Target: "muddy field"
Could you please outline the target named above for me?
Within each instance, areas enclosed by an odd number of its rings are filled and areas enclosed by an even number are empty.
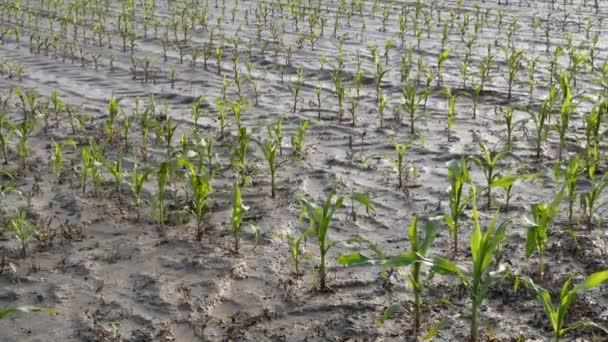
[[[379,263],[343,266],[337,258],[357,251],[372,256],[358,236],[392,256],[412,250],[407,228],[416,216],[420,222],[439,220],[440,227],[426,259],[445,257],[461,267],[468,278],[473,262],[469,241],[474,225],[474,201],[469,199],[459,217],[458,251],[444,216],[451,215],[448,164],[467,159],[472,180],[464,185],[463,199],[477,187],[477,207],[483,231],[496,213],[499,222],[510,222],[488,270],[508,270],[479,306],[479,341],[555,341],[551,324],[525,277],[529,277],[555,298],[570,275],[578,285],[590,274],[608,269],[608,237],[604,223],[605,123],[608,77],[605,21],[608,5],[591,1],[441,1],[194,0],[190,1],[0,1],[0,140],[6,136],[6,162],[0,166],[0,308],[30,305],[55,309],[56,313],[13,313],[0,320],[0,341],[414,341],[427,336],[436,341],[469,341],[472,299],[458,277],[430,272],[429,263],[422,263],[422,317],[417,339],[414,329],[414,292],[407,278],[411,267],[395,267],[386,274]],[[327,254],[327,289],[320,288],[318,237],[309,234],[300,247],[300,275],[296,274],[285,235],[297,238],[310,227],[309,215],[302,215],[302,199],[321,204],[333,190],[345,199],[343,207],[336,210],[328,234],[334,245]],[[539,252],[525,257],[526,240],[534,221],[530,208],[535,203],[549,203],[569,183],[548,231],[544,254],[544,275],[539,272]],[[582,320],[608,325],[608,296],[605,285],[580,294],[568,313],[565,326]],[[202,234],[198,240],[192,178],[184,160],[189,160],[213,187],[203,201]],[[493,180],[511,181],[510,200],[498,181],[491,189],[489,208],[482,145],[494,155],[502,151]],[[239,253],[235,253],[233,230],[233,192],[240,182],[245,208]],[[588,326],[568,333],[562,341],[605,341],[608,337],[601,328]],[[276,196],[271,197],[272,183],[263,145],[277,147]],[[139,220],[132,179],[134,169],[146,173]],[[412,128],[405,94],[408,83],[414,88],[415,124]],[[400,174],[393,140],[407,145]],[[159,191],[160,169],[172,165],[165,188]],[[580,162],[575,178],[563,177],[574,157]],[[282,141],[266,129],[282,118]],[[306,121],[309,126],[300,145],[297,136]],[[110,99],[118,100],[118,113],[111,116]],[[374,207],[369,214],[353,195]],[[241,161],[238,151],[245,140],[249,142]],[[17,238],[16,227],[21,227],[25,251]],[[592,209],[583,200],[596,194]],[[539,113],[549,114],[539,130]],[[573,215],[569,216],[569,198],[573,196]],[[260,237],[248,228],[254,222]],[[212,154],[203,154],[212,142]]]

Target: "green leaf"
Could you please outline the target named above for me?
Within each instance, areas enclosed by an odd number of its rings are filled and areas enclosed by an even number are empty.
[[[23,306],[15,307],[11,307],[0,310],[0,319],[4,318],[6,316],[11,313],[18,311],[24,312],[25,313],[40,312],[53,313],[57,313],[57,311],[53,309],[48,308],[44,308],[33,305],[25,305]]]
[[[394,304],[385,309],[381,316],[375,321],[376,325],[381,325],[387,320],[391,318],[396,313],[401,309],[401,305],[397,304]]]
[[[537,247],[537,228],[535,227],[529,227],[527,233],[525,249],[525,257],[528,258],[533,254]]]
[[[429,341],[434,338],[439,331],[439,330],[443,329],[447,326],[450,321],[448,318],[443,318],[442,320],[435,324],[431,326],[431,327],[427,333],[424,337],[424,341]]]
[[[342,265],[357,265],[362,264],[369,263],[372,259],[362,254],[359,251],[348,254],[343,254],[338,257],[338,262]]]
[[[514,175],[508,175],[493,181],[491,184],[492,187],[499,187],[505,189],[506,189],[512,186],[518,178],[518,176]]]
[[[375,211],[375,208],[373,204],[367,195],[363,193],[358,192],[354,192],[351,197],[352,201],[358,203],[363,206],[368,214]]]
[[[396,256],[390,257],[386,263],[385,267],[390,268],[395,268],[407,266],[411,264],[420,260],[420,257],[416,254],[411,252],[407,252]]]
[[[591,274],[593,275],[588,276],[584,283],[580,286],[585,289],[590,289],[598,286],[607,280],[608,280],[608,270],[603,270],[605,271],[601,271]]]

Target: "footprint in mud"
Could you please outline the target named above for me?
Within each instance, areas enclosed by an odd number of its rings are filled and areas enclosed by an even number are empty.
[[[73,216],[77,215],[80,216],[81,209],[74,196],[69,194],[61,193],[57,193],[53,198],[50,206],[55,207],[54,203],[58,204],[59,208],[65,211],[67,216]],[[57,212],[58,214],[61,212]]]
[[[163,301],[160,297],[160,292],[159,283],[157,277],[153,277],[145,274],[133,274],[129,277],[133,285],[132,290],[135,293],[134,296],[135,301],[142,304],[147,308],[155,312],[160,312],[168,314],[169,308],[169,304]]]

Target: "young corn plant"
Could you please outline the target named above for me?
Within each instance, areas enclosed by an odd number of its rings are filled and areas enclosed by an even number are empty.
[[[470,240],[470,246],[472,259],[473,263],[470,272],[470,276],[466,276],[462,269],[457,265],[443,258],[437,258],[431,261],[432,268],[433,272],[440,274],[452,274],[458,277],[464,286],[471,299],[471,308],[470,341],[474,342],[478,340],[479,313],[479,308],[487,296],[489,288],[499,282],[506,275],[506,269],[502,268],[492,271],[490,267],[497,251],[505,238],[505,231],[510,222],[506,221],[499,225],[497,223],[497,215],[495,215],[487,228],[482,232],[476,204],[476,199],[472,199],[473,209],[472,213],[474,221],[474,228]],[[475,198],[475,190],[473,190],[472,198]]]
[[[238,143],[233,153],[232,166],[236,169],[240,176],[241,180],[241,186],[247,186],[252,184],[249,178],[249,171],[250,167],[249,163],[247,159],[247,155],[249,147],[250,137],[246,127],[241,127],[238,133]]]
[[[357,213],[361,206],[366,209],[365,210],[368,215],[375,212],[375,207],[367,194],[359,192],[355,192],[353,189],[350,196],[351,204],[351,217],[354,223],[357,218]]]
[[[10,220],[8,230],[13,234],[15,238],[19,243],[22,258],[25,258],[27,253],[27,248],[31,240],[35,237],[37,231],[37,227],[28,222],[27,215],[26,211],[20,211],[16,213],[15,217]]]
[[[119,101],[115,98],[113,94],[108,104],[108,108],[109,118],[104,123],[104,128],[110,142],[113,143],[116,141],[117,135],[116,131],[115,126],[116,119],[119,113],[120,108],[119,105]]]
[[[196,221],[196,240],[200,242],[205,232],[203,222],[205,215],[209,209],[209,199],[213,191],[213,188],[211,184],[211,178],[207,172],[205,171],[202,163],[197,167],[188,160],[180,160],[180,163],[186,167],[189,172],[190,184],[193,196],[191,205],[191,209]]]
[[[4,114],[0,114],[0,148],[1,148],[4,161],[4,164],[7,165],[9,161],[9,143],[15,131],[14,125],[8,120]]]
[[[538,113],[533,113],[531,114],[534,125],[535,131],[535,143],[536,159],[540,161],[542,144],[546,140],[548,133],[548,121],[551,114],[556,97],[557,91],[555,87],[552,87],[549,92],[549,96],[541,103],[540,109]]]
[[[568,198],[568,220],[570,224],[572,224],[573,212],[573,207],[576,200],[578,194],[576,191],[577,183],[585,168],[585,164],[578,154],[570,159],[565,169],[566,170],[559,170],[559,164],[555,164],[556,169],[555,172],[555,176],[556,182],[559,181],[560,176],[563,176],[564,180],[564,185],[566,193],[566,197]]]
[[[465,196],[464,191],[465,185],[471,184],[471,176],[469,170],[468,160],[464,158],[458,161],[454,160],[448,164],[448,171],[449,189],[448,187],[450,213],[445,215],[444,219],[448,225],[453,241],[453,249],[454,257],[458,252],[458,238],[460,227],[460,219],[466,208],[466,207],[470,200],[470,196]]]
[[[122,156],[118,156],[116,160],[112,162],[107,161],[104,163],[106,167],[114,179],[115,190],[117,194],[119,202],[122,203],[122,194],[121,187],[124,174],[122,163]]]
[[[50,161],[50,166],[53,173],[55,173],[59,183],[61,183],[63,172],[65,166],[64,153],[64,149],[66,146],[70,146],[75,149],[77,149],[76,143],[73,139],[68,139],[61,142],[57,142],[53,140],[52,141],[53,154]]]
[[[303,258],[308,260],[311,256],[307,253],[302,253],[301,248],[302,243],[306,238],[305,234],[300,234],[296,236],[286,233],[281,234],[273,234],[273,238],[282,239],[286,242],[289,248],[290,256],[294,264],[295,276],[298,279],[301,275],[300,268],[300,264]]]
[[[441,51],[437,58],[437,75],[436,79],[438,88],[443,82],[443,67],[445,63],[445,61],[449,58],[450,54],[450,50],[449,48]]]
[[[242,228],[243,222],[245,218],[245,214],[249,207],[244,206],[242,200],[242,195],[241,190],[237,182],[235,182],[233,192],[233,202],[231,220],[232,231],[234,239],[234,250],[235,254],[239,254],[241,245],[240,240],[240,235]],[[256,237],[256,246],[259,235],[259,231],[257,227],[253,224],[249,223]]]
[[[204,97],[200,96],[191,106],[191,112],[195,125],[195,127],[198,131],[199,125],[198,127],[198,122],[203,112],[201,109],[201,106],[204,101]]]
[[[355,240],[362,242],[374,255],[368,256],[360,251],[342,255],[338,258],[338,262],[343,265],[376,264],[382,264],[382,273],[385,274],[387,269],[394,269],[407,266],[411,266],[411,270],[407,277],[414,293],[414,304],[413,308],[414,318],[413,327],[416,334],[420,334],[420,327],[422,320],[422,296],[424,289],[424,285],[422,277],[422,261],[426,258],[430,248],[433,243],[440,228],[440,221],[431,219],[426,221],[423,229],[425,237],[421,237],[418,226],[418,220],[415,216],[409,227],[408,233],[411,246],[410,251],[393,256],[387,256],[376,246],[363,239],[359,238]],[[387,316],[387,312],[395,311],[401,305],[396,305],[389,307],[383,316]]]
[[[156,205],[154,213],[156,217],[161,229],[164,229],[166,220],[168,215],[168,210],[165,203],[166,199],[165,196],[166,188],[170,180],[170,177],[173,171],[173,162],[170,160],[164,160],[159,166],[156,170],[157,186]]]
[[[19,123],[16,127],[15,135],[18,137],[17,146],[17,154],[20,158],[22,162],[22,166],[24,171],[28,169],[29,163],[29,159],[31,151],[30,149],[29,142],[31,136],[33,132],[36,127],[36,123],[35,119],[25,119]]]
[[[323,291],[327,289],[326,278],[327,274],[326,265],[327,254],[331,248],[335,246],[338,242],[329,240],[329,233],[331,226],[331,222],[335,211],[341,208],[343,203],[343,197],[337,197],[335,202],[332,201],[336,191],[331,191],[324,203],[320,206],[303,198],[300,201],[302,207],[301,218],[306,217],[310,223],[310,227],[304,234],[308,236],[316,236],[320,254],[319,275],[320,289]]]
[[[296,130],[291,137],[291,143],[293,152],[293,157],[296,159],[305,159],[304,146],[304,139],[305,139],[309,124],[309,120],[305,120],[299,123],[301,124],[296,128]]]
[[[442,94],[446,96],[448,108],[447,119],[446,121],[448,137],[448,141],[450,141],[451,135],[451,129],[453,124],[455,120],[456,98],[456,95],[452,94],[452,92],[451,88],[448,88],[443,91],[442,90]]]
[[[592,274],[586,278],[584,282],[576,286],[573,285],[573,277],[569,277],[563,285],[559,294],[559,300],[556,306],[550,292],[536,284],[528,277],[523,278],[524,284],[534,292],[538,301],[542,304],[546,315],[550,322],[555,336],[553,341],[558,342],[566,335],[581,328],[588,327],[593,327],[598,328],[606,332],[606,329],[591,321],[580,321],[567,325],[567,317],[571,307],[574,303],[578,294],[582,292],[599,286],[608,280],[608,270],[604,270]]]
[[[404,181],[407,181],[409,177],[411,171],[412,176],[415,177],[417,176],[417,169],[415,165],[408,163],[405,159],[406,154],[411,144],[415,139],[416,137],[411,138],[410,140],[404,143],[400,143],[396,140],[394,136],[390,135],[389,138],[390,141],[393,145],[396,155],[395,157],[388,154],[383,153],[371,155],[364,159],[364,164],[368,159],[378,157],[382,157],[392,163],[397,170],[398,174],[398,183],[397,187],[400,189],[404,189]],[[420,136],[421,142],[424,146],[424,140],[422,136]]]
[[[297,79],[295,82],[291,83],[288,84],[288,88],[292,95],[294,100],[293,105],[292,112],[295,113],[297,104],[300,94],[301,91],[304,84],[304,75],[303,70],[304,69],[300,68],[297,73]]]
[[[282,150],[282,143],[283,139],[282,126],[283,118],[284,117],[280,116],[275,124],[267,126],[267,130],[268,136],[276,142],[278,146],[279,151],[279,155],[282,156],[283,155]]]
[[[588,229],[592,229],[594,218],[597,218],[600,209],[606,205],[606,202],[600,203],[599,201],[601,196],[608,186],[608,172],[600,179],[596,179],[594,174],[590,174],[591,184],[588,190],[580,194],[580,204]]]
[[[555,196],[551,202],[547,203],[539,203],[531,205],[530,210],[530,218],[527,218],[527,223],[528,227],[526,239],[525,252],[526,259],[529,259],[535,251],[538,251],[539,257],[539,276],[542,280],[544,276],[544,256],[545,248],[548,237],[549,229],[551,228],[556,217],[559,212],[559,207],[564,195],[564,191],[562,190]]]
[[[143,189],[144,185],[148,178],[150,173],[154,170],[150,169],[144,172],[134,163],[133,170],[130,174],[126,175],[133,197],[134,197],[137,215],[137,222],[140,222],[141,218],[141,209],[143,202]]]
[[[508,70],[508,80],[507,78],[508,91],[507,100],[510,101],[512,97],[512,90],[514,82],[521,65],[521,61],[524,55],[524,50],[517,50],[512,47],[511,52],[508,56],[507,60]]]
[[[279,144],[276,140],[270,140],[262,143],[262,149],[269,168],[271,184],[271,198],[276,198],[275,178],[276,172],[279,165],[276,159],[277,155],[276,154]]]
[[[408,113],[410,125],[410,132],[413,136],[415,133],[415,122],[419,120],[424,114],[415,115],[419,107],[423,100],[423,96],[418,95],[417,90],[417,84],[413,82],[409,82],[404,86],[402,88],[402,93],[404,101],[403,105],[403,109]]]
[[[482,157],[477,157],[473,158],[474,162],[482,169],[486,182],[487,208],[491,210],[492,194],[492,188],[497,186],[497,184],[502,183],[501,176],[496,170],[496,168],[501,159],[509,152],[509,148],[507,147],[498,152],[491,151],[483,141],[479,143],[482,153]]]
[[[560,116],[559,123],[557,126],[557,130],[559,134],[560,143],[559,144],[558,160],[561,162],[562,158],[562,153],[564,148],[566,144],[566,135],[569,129],[571,119],[575,106],[573,102],[572,88],[571,87],[569,78],[566,72],[562,72],[560,75],[560,84],[562,97],[562,101],[560,111]]]

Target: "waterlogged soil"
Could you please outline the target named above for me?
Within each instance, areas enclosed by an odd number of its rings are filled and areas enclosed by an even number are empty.
[[[368,216],[362,208],[353,222],[346,207],[335,214],[330,233],[331,241],[345,241],[357,236],[370,240],[390,255],[408,250],[407,227],[415,216],[423,219],[448,214],[447,163],[464,155],[480,155],[479,140],[496,150],[505,145],[506,132],[494,108],[507,104],[507,68],[503,54],[508,25],[516,19],[521,27],[513,38],[517,48],[525,49],[525,60],[540,57],[531,112],[547,97],[548,63],[543,28],[532,31],[532,16],[551,20],[550,49],[565,42],[566,32],[572,32],[575,46],[586,40],[577,18],[589,18],[593,24],[591,35],[601,31],[595,64],[599,67],[607,58],[604,29],[597,23],[607,15],[603,3],[598,13],[576,1],[564,7],[535,0],[530,4],[465,1],[457,23],[476,5],[491,11],[471,56],[471,73],[476,75],[489,43],[498,51],[476,115],[473,119],[470,82],[463,88],[459,68],[465,49],[456,25],[451,29],[448,44],[452,52],[444,67],[444,83],[435,90],[451,87],[458,95],[455,122],[449,135],[446,129],[447,103],[444,96],[433,93],[416,128],[425,138],[424,145],[414,138],[405,158],[419,171],[399,190],[395,168],[384,158],[367,156],[394,153],[389,134],[401,142],[412,140],[409,126],[393,119],[393,109],[401,105],[400,59],[407,48],[400,45],[398,13],[403,1],[393,1],[388,24],[383,32],[380,10],[371,18],[370,2],[365,1],[364,17],[341,18],[337,36],[343,40],[346,87],[352,88],[358,52],[366,72],[354,128],[348,119],[340,123],[330,70],[336,63],[338,40],[331,32],[338,3],[328,0],[321,5],[330,20],[313,50],[308,43],[298,49],[294,22],[287,14],[278,55],[273,52],[269,23],[282,27],[279,13],[270,14],[260,42],[256,38],[255,1],[240,1],[234,22],[230,20],[233,3],[228,0],[221,28],[216,28],[222,9],[209,2],[210,27],[225,37],[220,76],[213,56],[206,70],[201,59],[193,66],[188,54],[180,65],[178,50],[170,47],[166,63],[150,29],[147,38],[137,38],[133,52],[139,60],[149,56],[156,73],[154,82],[144,82],[141,70],[133,80],[128,52],[122,52],[119,34],[113,35],[112,48],[95,46],[90,29],[77,43],[87,54],[101,55],[97,69],[91,59],[84,60],[32,52],[25,37],[19,44],[9,35],[0,47],[0,60],[24,65],[23,79],[3,77],[0,86],[3,99],[14,86],[31,89],[48,98],[55,89],[68,104],[81,105],[79,112],[93,117],[86,125],[89,137],[104,141],[102,123],[108,118],[107,103],[113,91],[126,115],[131,115],[137,97],[147,106],[151,93],[178,123],[174,146],[181,135],[196,130],[208,137],[218,136],[216,98],[221,97],[223,74],[230,84],[227,98],[236,99],[231,57],[235,50],[230,38],[238,39],[241,73],[246,76],[247,42],[251,41],[252,75],[260,91],[258,103],[245,110],[241,120],[254,136],[249,153],[260,173],[252,177],[252,186],[243,188],[243,200],[261,233],[257,246],[251,233],[245,229],[241,254],[234,255],[230,222],[232,185],[236,174],[229,168],[231,151],[237,140],[234,128],[214,146],[223,167],[213,182],[212,210],[205,220],[207,231],[201,242],[194,241],[194,222],[176,217],[162,230],[151,216],[156,184],[154,176],[145,185],[143,220],[136,223],[136,211],[126,183],[122,185],[123,199],[119,200],[106,171],[101,192],[95,195],[91,185],[82,193],[77,172],[68,171],[60,183],[50,170],[51,140],[75,139],[80,145],[88,139],[82,134],[73,134],[65,112],[57,125],[44,132],[42,121],[31,140],[31,169],[25,173],[16,156],[16,144],[10,146],[11,162],[1,168],[16,175],[13,184],[29,201],[9,192],[1,201],[5,218],[17,209],[28,210],[30,221],[58,232],[46,243],[31,242],[27,258],[20,258],[15,240],[8,231],[1,235],[0,307],[30,304],[53,308],[58,314],[13,314],[0,322],[0,341],[326,341],[414,341],[410,305],[414,298],[404,270],[394,273],[388,281],[380,275],[380,266],[341,267],[336,256],[355,250],[353,244],[339,243],[329,252],[328,292],[313,290],[318,252],[312,237],[303,248],[315,257],[302,261],[302,277],[295,277],[286,242],[273,237],[275,233],[305,231],[307,224],[299,220],[298,196],[321,202],[334,187],[344,197],[355,191],[368,194],[376,210]],[[562,185],[552,178],[558,151],[558,134],[550,133],[539,162],[535,157],[532,123],[528,121],[515,129],[512,149],[497,167],[504,175],[524,168],[538,177],[515,184],[509,210],[500,210],[499,221],[511,220],[499,261],[516,275],[529,275],[538,280],[536,257],[524,259],[525,219],[530,204],[550,200]],[[565,202],[548,240],[545,279],[540,283],[554,294],[571,273],[577,282],[586,274],[608,268],[605,225],[567,224]],[[481,308],[483,341],[550,340],[552,331],[541,306],[527,289],[515,290],[512,276],[491,290]],[[422,336],[443,321],[435,341],[466,341],[470,301],[454,277],[436,275],[425,282]],[[275,122],[284,115],[284,150],[277,176],[277,199],[271,199],[268,171],[258,142],[266,137],[266,126]],[[396,41],[388,56],[388,74],[380,86],[389,99],[384,126],[380,129],[369,44],[375,43],[382,57],[386,40]],[[605,288],[581,294],[570,315],[570,323],[584,318],[608,324],[608,295]],[[435,18],[429,36],[423,35],[419,48],[410,27],[405,41],[414,47],[414,62],[420,55],[432,69],[439,51],[442,31]],[[529,94],[524,67],[515,81],[512,100],[517,120],[528,118]],[[564,155],[575,153],[577,139],[585,136],[582,115],[590,110],[590,103],[582,101],[574,116]],[[305,160],[292,160],[289,138],[304,119],[311,122],[305,141]],[[472,229],[470,206],[462,219],[461,248],[454,261],[469,268],[471,257],[466,243]],[[601,88],[591,80],[600,74],[586,69],[577,78],[576,96],[593,96]],[[134,121],[124,167],[128,170],[138,162],[141,129]],[[442,227],[430,255],[450,257],[452,252],[448,227]],[[485,196],[479,203],[483,226],[506,201],[503,191],[496,189],[491,209],[485,206]],[[50,31],[44,10],[37,26],[5,21],[2,28],[21,26],[22,36]],[[288,85],[302,68],[305,82],[295,113]],[[195,127],[188,105],[204,95],[203,109],[210,111]],[[169,186],[168,199],[175,208],[184,197],[185,182],[177,181]],[[584,329],[569,336],[567,340],[607,340],[598,329]],[[158,165],[165,157],[165,146],[151,139],[149,165]],[[16,123],[23,117],[16,96],[8,100],[7,116]],[[386,308],[400,302],[404,308],[380,326],[376,322]],[[434,6],[445,20],[457,2],[440,0]],[[165,21],[173,2],[158,1],[154,14]],[[210,32],[197,27],[190,37],[196,46],[208,40]],[[314,98],[317,82],[322,88],[323,104],[319,120]],[[78,168],[79,154],[66,147],[66,162]],[[280,73],[290,44],[294,50],[282,82]],[[117,158],[122,143],[107,147],[106,158]],[[485,184],[479,167],[470,165],[475,183]],[[252,83],[244,82],[243,93],[254,104]],[[173,88],[167,78],[172,67],[177,77]],[[499,9],[505,13],[501,28],[495,20]],[[588,189],[589,181],[581,178],[579,190]],[[112,12],[118,15],[120,4],[112,1]],[[22,5],[38,9],[38,1]],[[581,213],[575,205],[576,222]],[[109,68],[110,54],[116,59]],[[468,31],[472,35],[474,15]],[[321,55],[327,60],[322,69]]]

